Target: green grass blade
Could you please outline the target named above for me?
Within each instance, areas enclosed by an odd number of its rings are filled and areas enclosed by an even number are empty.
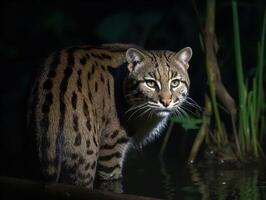
[[[232,3],[233,22],[234,41],[235,51],[235,60],[237,76],[238,87],[239,99],[240,107],[243,106],[244,96],[244,86],[243,69],[242,60],[241,49],[240,36],[239,29],[238,16],[237,5],[236,1],[233,0]]]
[[[256,79],[257,79],[257,89],[256,113],[256,117],[258,120],[262,111],[261,110],[264,103],[263,98],[263,82],[264,64],[264,59],[265,52],[264,54],[265,47],[265,43],[266,25],[266,10],[265,8],[264,15],[262,29],[260,39],[258,43],[258,59]]]

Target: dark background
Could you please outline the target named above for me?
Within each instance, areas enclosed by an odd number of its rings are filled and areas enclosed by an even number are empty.
[[[197,1],[199,12],[199,19],[195,13],[191,0],[183,1],[143,1],[139,0],[129,1],[65,1],[61,0],[47,1],[23,1],[1,1],[0,6],[0,64],[0,92],[1,96],[0,103],[0,165],[1,169],[0,175],[5,175],[38,179],[39,175],[33,137],[26,129],[26,121],[27,101],[32,81],[36,72],[40,67],[46,57],[55,50],[72,45],[111,43],[115,42],[124,43],[134,43],[142,46],[147,49],[166,49],[177,51],[186,46],[191,46],[194,53],[189,71],[191,79],[191,97],[203,106],[204,93],[208,90],[207,85],[204,61],[205,57],[201,49],[199,37],[200,26],[204,25],[205,0]],[[217,1],[217,8],[216,13],[217,19],[216,31],[220,48],[218,56],[222,77],[225,85],[231,94],[237,99],[237,92],[234,59],[231,7],[230,1]],[[239,1],[240,26],[245,72],[247,78],[253,74],[256,61],[257,40],[260,32],[261,22],[265,0]],[[180,126],[176,124],[166,151],[166,156],[173,157],[180,161],[180,166],[187,159],[187,152],[195,135],[194,131],[185,134]],[[144,156],[156,157],[162,141],[162,136],[144,149]]]

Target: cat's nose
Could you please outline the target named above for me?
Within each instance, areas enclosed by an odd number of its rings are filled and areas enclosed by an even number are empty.
[[[166,107],[168,107],[170,104],[172,100],[171,98],[162,98],[164,99],[160,99],[161,104]]]

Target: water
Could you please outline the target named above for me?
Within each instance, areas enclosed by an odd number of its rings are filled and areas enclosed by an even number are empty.
[[[152,157],[136,157],[136,156],[128,160],[125,165],[124,176],[122,183],[117,184],[112,184],[112,190],[122,191],[129,194],[135,194],[172,200],[176,199],[193,200],[201,199],[238,200],[251,200],[266,199],[266,172],[264,166],[243,167],[237,169],[232,167],[228,167],[225,169],[210,166],[206,167],[186,167],[184,163],[177,162],[177,159],[168,159],[161,161],[154,156]],[[117,185],[122,184],[122,186]]]

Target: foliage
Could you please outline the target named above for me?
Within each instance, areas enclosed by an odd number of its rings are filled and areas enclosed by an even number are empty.
[[[264,13],[264,17],[261,34],[258,44],[258,54],[257,59],[256,74],[252,79],[251,84],[244,80],[242,59],[241,52],[241,48],[238,18],[237,5],[235,1],[233,1],[232,4],[233,20],[234,38],[235,54],[235,58],[237,77],[238,92],[239,104],[238,127],[238,137],[240,145],[240,152],[239,152],[241,159],[244,156],[250,155],[258,158],[262,156],[263,154],[261,147],[261,139],[265,131],[262,127],[263,121],[264,120],[262,115],[265,108],[265,100],[263,90],[264,55],[266,20],[266,8]]]
[[[190,153],[189,163],[193,163],[200,147],[205,139],[207,145],[216,151],[217,155],[223,155],[221,159],[225,160],[230,158],[238,159],[244,161],[253,158],[258,159],[264,157],[262,146],[264,135],[266,131],[264,124],[265,118],[263,115],[265,112],[265,100],[263,84],[264,82],[264,65],[265,55],[264,51],[265,45],[266,21],[266,10],[265,8],[262,28],[258,44],[257,63],[254,76],[250,78],[244,76],[241,52],[241,46],[238,19],[237,5],[236,1],[232,0],[233,28],[234,36],[233,34],[235,57],[235,66],[238,91],[238,106],[237,110],[233,99],[229,94],[223,85],[220,76],[216,55],[217,51],[216,47],[215,28],[215,0],[207,0],[206,19],[206,26],[203,32],[202,36],[204,43],[204,48],[206,55],[206,65],[210,98],[207,97],[205,101],[205,111],[202,117],[196,117],[186,118],[182,116],[173,120],[173,122],[178,122],[185,130],[194,129],[199,129],[199,132],[195,140]],[[235,133],[230,136],[227,132],[228,127],[225,126],[224,118],[221,115],[218,99],[222,102],[226,109],[231,114],[232,126],[231,133]],[[232,146],[231,141],[234,141],[235,146],[229,149],[228,146]],[[214,124],[210,123],[213,115]],[[233,135],[232,140],[229,137]]]
[[[201,125],[202,121],[202,116],[197,112],[194,116],[186,117],[188,116],[180,115],[173,118],[172,119],[173,122],[178,123],[183,127],[186,131],[191,130],[199,129]]]

